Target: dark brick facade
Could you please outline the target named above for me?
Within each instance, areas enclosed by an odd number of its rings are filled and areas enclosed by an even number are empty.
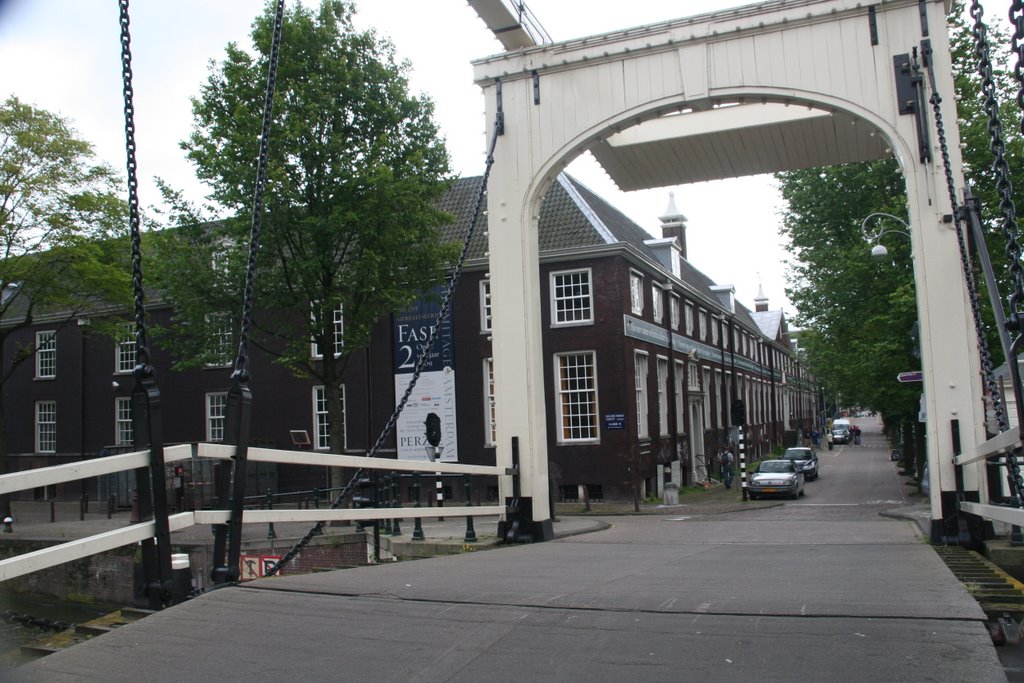
[[[730,380],[740,375],[751,391],[744,398],[763,407],[746,431],[751,453],[760,454],[781,443],[785,434],[815,424],[814,387],[791,350],[784,326],[769,337],[744,306],[724,304],[708,279],[684,261],[674,276],[645,245],[641,230],[579,186],[576,200],[556,183],[542,211],[541,268],[545,392],[547,397],[549,459],[556,496],[571,497],[585,484],[593,497],[624,498],[628,495],[629,467],[641,461],[646,492],[658,491],[667,462],[683,457],[682,484],[691,483],[698,471],[697,456],[711,457],[728,439]],[[9,451],[14,469],[26,469],[99,456],[119,449],[115,444],[115,397],[129,397],[135,378],[115,371],[115,344],[82,319],[53,328],[44,322],[17,335],[2,352],[8,360],[18,345],[32,345],[36,330],[56,329],[56,378],[36,380],[31,359],[15,370],[3,393]],[[456,360],[459,461],[493,465],[496,451],[487,441],[484,360],[491,355],[490,333],[481,331],[480,283],[487,271],[479,243],[454,297],[453,314]],[[345,376],[347,451],[362,454],[376,438],[395,405],[390,317],[379,322],[371,347],[355,354]],[[254,445],[292,449],[291,429],[315,434],[312,393],[315,382],[295,377],[257,351],[251,358]],[[174,371],[174,351],[151,339],[152,362],[158,372],[166,444],[206,441],[206,395],[228,390],[230,367]],[[555,354],[592,351],[596,359],[598,438],[590,442],[571,445],[560,441],[555,399]],[[593,323],[571,326],[551,326],[550,274],[564,270],[587,269],[593,297]],[[260,466],[250,476],[249,493],[307,491],[328,485],[325,467]],[[116,482],[87,481],[24,493],[22,497],[75,499],[85,492],[93,499],[118,493],[118,504],[127,503]],[[39,400],[56,401],[56,453],[37,453],[35,446],[35,404]],[[634,359],[637,352],[647,353],[647,438],[638,438]],[[212,487],[212,469],[189,466],[184,508],[207,504]],[[577,205],[586,199],[619,241],[598,235]],[[460,210],[478,178],[457,185],[445,207],[465,222]],[[563,224],[572,226],[575,246],[545,250],[545,240]],[[642,275],[644,303],[642,315],[631,313],[630,272]],[[746,354],[711,336],[712,325],[749,339]],[[652,284],[665,285],[664,319],[653,320]],[[690,387],[685,375],[677,398],[671,378],[676,369],[686,374],[694,363],[699,386]],[[150,311],[153,327],[169,324],[170,308],[155,305]],[[496,498],[494,482],[476,484],[475,500]],[[664,358],[670,371],[663,392],[657,390],[658,357]],[[680,327],[671,331],[670,296],[680,297]],[[657,399],[669,401],[667,434],[662,435]],[[683,320],[686,303],[693,304],[695,330],[687,334]],[[456,500],[465,499],[460,482],[447,484]],[[385,443],[384,456],[395,456],[394,436]],[[702,310],[707,320],[703,339],[696,319]],[[676,424],[676,400],[682,401],[682,424]],[[675,338],[673,348],[650,337]],[[409,500],[408,479],[403,485],[403,498]],[[424,488],[424,505],[433,490]]]

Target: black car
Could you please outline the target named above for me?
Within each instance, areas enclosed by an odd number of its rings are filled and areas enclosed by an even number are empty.
[[[812,481],[818,478],[819,472],[819,459],[816,452],[813,449],[805,447],[796,447],[787,449],[780,458],[792,460],[797,466],[798,470],[802,472],[806,481]]]
[[[849,444],[851,439],[851,433],[849,428],[845,426],[840,426],[833,428],[832,433],[833,439],[833,443],[838,444]]]

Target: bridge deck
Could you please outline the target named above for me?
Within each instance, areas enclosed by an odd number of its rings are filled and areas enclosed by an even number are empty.
[[[17,670],[18,680],[150,680],[319,678],[323,680],[651,680],[1006,680],[982,621],[984,615],[909,521],[867,520],[789,523],[740,513],[747,520],[685,519],[662,516],[616,517],[611,529],[543,544],[327,573],[264,580],[206,595]]]

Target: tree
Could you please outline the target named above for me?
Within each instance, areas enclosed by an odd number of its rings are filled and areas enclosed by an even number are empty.
[[[825,383],[829,395],[841,394],[848,403],[869,405],[882,413],[888,426],[917,422],[918,387],[894,383],[897,372],[918,367],[912,331],[916,317],[913,273],[908,240],[894,236],[885,242],[893,261],[884,267],[869,262],[859,227],[871,212],[886,212],[906,219],[904,182],[895,161],[887,160],[779,174],[780,186],[787,205],[782,233],[791,239],[797,259],[791,270],[788,293],[800,312],[795,323],[808,328],[801,338],[814,373]],[[989,248],[995,262],[1005,251],[1005,241],[997,228],[999,203],[989,148],[989,118],[983,107],[982,82],[977,70],[972,21],[968,22],[960,2],[950,15],[956,93],[939,93],[957,100],[960,136],[964,144],[964,169],[982,203]],[[1003,104],[999,112],[1008,162],[1017,188],[1024,179],[1020,161],[1024,147],[1016,122],[1020,114],[1012,100],[1013,84],[1006,71],[1008,36],[991,30],[993,90]],[[987,301],[982,300],[984,333],[996,363],[1001,356]],[[1005,265],[999,273],[1007,283]]]
[[[437,228],[450,220],[435,204],[449,185],[449,158],[432,117],[432,102],[408,94],[407,65],[396,63],[393,46],[371,32],[357,32],[351,24],[352,8],[349,2],[324,0],[315,12],[297,3],[286,15],[275,99],[261,243],[252,342],[298,374],[322,381],[329,410],[332,452],[342,448],[340,381],[352,353],[368,344],[372,325],[387,313],[402,309],[442,279],[442,268],[454,253],[437,238]],[[212,186],[212,198],[231,215],[222,221],[202,221],[197,212],[179,202],[176,219],[188,225],[165,233],[160,248],[160,284],[175,303],[173,335],[195,365],[226,352],[209,343],[228,323],[237,331],[243,279],[248,256],[248,234],[255,173],[253,161],[260,133],[273,10],[269,5],[252,30],[256,58],[231,43],[193,102],[194,131],[182,145],[201,178]],[[322,352],[319,359],[310,356],[311,339]]]
[[[109,166],[93,163],[94,153],[90,144],[80,139],[65,119],[9,96],[0,107],[0,348],[4,354],[0,370],[0,392],[17,368],[36,354],[35,342],[14,342],[20,331],[37,323],[38,318],[45,315],[56,330],[104,304],[127,304],[129,276],[125,241],[114,239],[126,226],[126,205],[115,193],[117,176]],[[8,448],[4,404],[0,400],[0,474],[8,471]],[[10,514],[9,496],[0,498],[4,516]]]

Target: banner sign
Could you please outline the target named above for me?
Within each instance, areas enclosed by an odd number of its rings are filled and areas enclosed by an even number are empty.
[[[458,454],[455,391],[454,336],[449,312],[442,321],[430,356],[408,401],[396,424],[398,459],[428,461],[425,422],[429,412],[438,415],[441,425],[441,461],[458,462]],[[425,346],[440,309],[440,298],[443,293],[443,286],[435,290],[436,299],[422,299],[409,309],[393,317],[395,402],[396,406],[408,388],[421,352]]]

